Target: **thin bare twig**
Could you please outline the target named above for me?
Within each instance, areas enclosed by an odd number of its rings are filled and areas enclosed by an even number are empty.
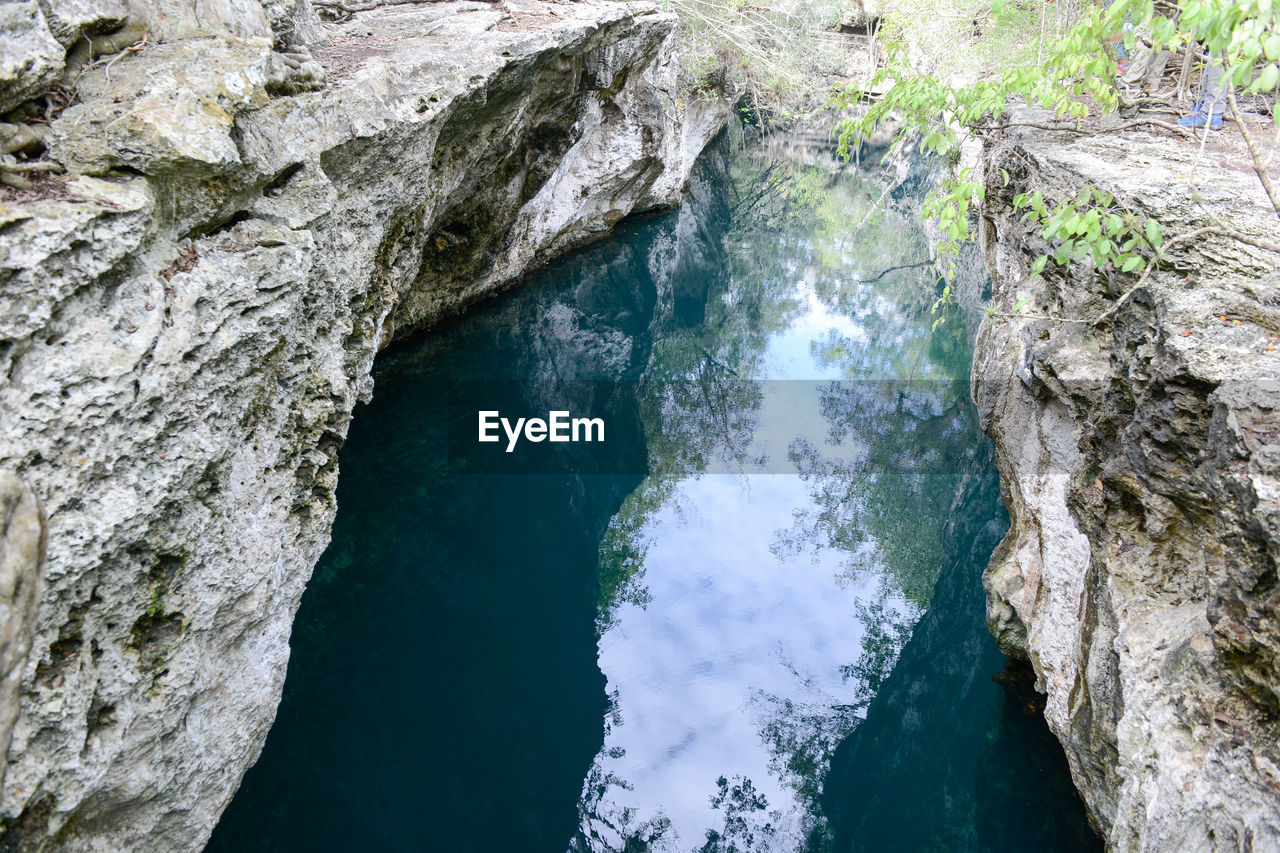
[[[862,219],[852,230],[854,232],[860,231],[863,226],[869,221],[874,214],[880,210],[880,206],[894,186],[891,182],[886,184],[881,195]]]
[[[1204,123],[1199,145],[1196,156],[1193,161],[1192,166],[1189,172],[1188,183],[1192,186],[1193,192],[1198,192],[1196,185],[1196,173],[1206,146],[1210,129],[1211,119],[1206,115],[1206,119]]]
[[[879,280],[891,272],[908,269],[913,269],[933,266],[934,262],[930,261],[925,261],[888,267],[873,277],[862,279],[863,284],[875,282]]]
[[[346,14],[354,14],[391,6],[430,2],[435,0],[386,0],[382,2],[376,1],[352,4],[345,3],[340,0],[312,0],[312,5],[321,8],[337,10]]]
[[[1083,324],[1088,325],[1090,321],[1042,314],[1037,314],[1017,312],[1006,312],[989,309],[987,313],[993,317],[998,317],[1004,319],[1019,319],[1051,321],[1065,323]]]
[[[1156,255],[1149,262],[1137,282],[1120,296],[1113,305],[1101,314],[1093,323],[1097,325],[1110,318],[1144,285],[1156,268],[1165,250],[1174,245],[1189,242],[1204,236],[1214,235],[1227,237],[1266,250],[1280,253],[1280,244],[1254,237],[1235,230],[1209,226],[1168,239],[1161,248],[1156,250]]]
[[[144,48],[147,44],[148,38],[144,33],[142,40],[138,43],[124,49],[109,60],[104,67],[104,74],[108,82],[110,82],[110,72],[113,65],[122,58],[127,55],[138,51]]]
[[[1272,186],[1267,172],[1263,165],[1250,132],[1236,103],[1233,87],[1228,84],[1227,89],[1228,103],[1243,136],[1252,161],[1253,168],[1259,179],[1278,218],[1280,218],[1280,203]]]

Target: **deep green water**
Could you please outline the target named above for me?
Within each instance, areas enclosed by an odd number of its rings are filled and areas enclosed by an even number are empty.
[[[375,401],[359,410],[342,453],[336,529],[300,607],[282,706],[265,748],[216,830],[209,850],[604,851],[1097,850],[1061,755],[1023,682],[994,682],[1005,663],[985,630],[980,572],[1007,525],[991,457],[967,395],[970,329],[957,309],[932,333],[933,287],[915,211],[928,180],[915,173],[877,208],[888,171],[838,169],[826,149],[793,138],[788,146],[706,155],[687,203],[671,215],[630,222],[611,239],[534,275],[523,287],[379,359]],[[477,408],[518,416],[564,409],[605,420],[604,443],[495,445],[475,442]]]

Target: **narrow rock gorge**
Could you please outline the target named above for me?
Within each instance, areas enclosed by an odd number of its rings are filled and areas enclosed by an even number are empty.
[[[4,86],[6,110],[46,91],[77,58],[67,46],[127,34],[122,43],[144,46],[88,66],[76,85],[78,96],[49,126],[47,148],[74,177],[52,190],[40,183],[0,204],[0,413],[0,579],[7,609],[0,724],[13,723],[0,810],[7,849],[187,850],[201,847],[272,725],[288,658],[291,620],[333,524],[337,458],[356,400],[369,398],[374,354],[396,335],[431,323],[513,282],[524,271],[606,232],[627,213],[677,205],[696,156],[728,120],[731,105],[721,92],[694,90],[672,58],[674,17],[644,3],[451,2],[378,8],[321,25],[308,3],[50,2],[6,6]]]
[[[1061,742],[1094,824],[1114,850],[1266,850],[1280,848],[1280,701],[1277,551],[1280,546],[1280,281],[1274,252],[1261,247],[1277,235],[1276,217],[1244,155],[1200,154],[1198,143],[1131,131],[1120,137],[1047,132],[1024,126],[1044,119],[1022,110],[1005,132],[988,140],[982,159],[987,195],[981,218],[982,247],[993,278],[994,308],[978,336],[972,387],[987,433],[993,438],[1012,527],[985,572],[989,624],[1005,652],[1028,659],[1047,698],[1046,719]],[[1088,184],[1115,195],[1122,205],[1165,223],[1167,263],[1125,299],[1135,280],[1077,262],[1030,275],[1032,262],[1050,248],[1014,207],[1014,195],[1030,189],[1061,200]],[[1221,235],[1226,228],[1241,232],[1247,243]],[[1195,192],[1185,178],[1200,175]]]
[[[281,697],[294,613],[333,527],[339,456],[356,403],[371,399],[373,360],[390,343],[459,313],[569,250],[602,237],[629,214],[680,205],[700,151],[731,121],[737,95],[709,55],[700,83],[677,61],[676,17],[655,3],[528,0],[362,3],[302,0],[14,0],[0,11],[0,443],[0,825],[0,850],[199,850],[265,742]],[[987,621],[1002,650],[1030,669],[1093,826],[1112,850],[1280,850],[1280,280],[1276,217],[1236,136],[1215,147],[1131,128],[1122,135],[1045,130],[1046,114],[1022,108],[983,129],[979,246],[992,282],[992,303],[976,339],[971,390],[994,455],[1011,524],[984,573]],[[838,757],[828,796],[877,806],[833,822],[860,844],[889,804],[968,816],[1000,796],[962,760],[929,765],[951,785],[941,806],[910,787],[921,755],[954,739],[928,727],[958,713],[915,714],[919,684],[902,681],[882,693]],[[1160,266],[1142,281],[1085,261],[1031,270],[1052,247],[1013,202],[1024,191],[1059,201],[1090,185],[1167,229]],[[946,668],[961,698],[977,693],[980,640],[941,611],[924,616],[910,645],[881,649],[909,672]],[[936,595],[952,616],[982,612],[975,576],[1001,525],[947,523],[947,571]],[[857,224],[833,201],[828,221],[858,232],[884,201],[932,184],[942,161],[906,160]],[[861,68],[874,66],[880,4],[854,3],[842,27],[867,39]],[[995,504],[993,477],[972,476],[954,506]],[[876,277],[839,279],[861,284],[932,263],[894,257]],[[594,532],[626,496],[608,492],[589,517]],[[1011,817],[980,828],[988,839],[1031,825]],[[955,295],[972,318],[982,298],[975,284]],[[962,255],[962,277],[983,284],[981,263]],[[944,837],[921,821],[920,847]],[[884,791],[887,767],[909,784]],[[663,293],[667,311],[690,294]],[[564,323],[564,305],[539,320]],[[923,21],[916,40],[939,39]]]

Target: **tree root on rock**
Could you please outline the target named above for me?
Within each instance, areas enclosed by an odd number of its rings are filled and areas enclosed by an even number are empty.
[[[0,184],[17,189],[31,189],[33,185],[26,175],[45,173],[61,173],[65,171],[61,164],[51,161],[21,162],[10,154],[0,155]]]
[[[347,3],[342,0],[312,0],[312,5],[317,8],[326,10],[332,14],[351,15],[390,6],[437,2],[437,0],[380,0],[369,0],[365,2]],[[481,2],[497,2],[497,0],[481,0]]]
[[[148,40],[149,24],[145,6],[138,3],[130,3],[130,15],[122,27],[110,33],[93,36],[83,36],[71,48],[66,55],[61,84],[72,89],[83,72],[91,63],[100,58],[138,49]],[[109,65],[121,57],[116,56],[111,59]]]
[[[24,176],[33,174],[63,172],[62,166],[52,161],[19,161],[14,154],[38,155],[43,152],[48,129],[46,125],[19,123],[0,123],[0,184],[19,189],[30,189],[33,183]]]

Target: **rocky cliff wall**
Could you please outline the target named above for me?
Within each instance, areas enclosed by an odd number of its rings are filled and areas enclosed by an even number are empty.
[[[1169,247],[1167,264],[1111,316],[1098,322],[1135,280],[1077,264],[1030,276],[1031,263],[1048,248],[1012,207],[1014,194],[1035,188],[1054,201],[1090,184],[1114,194],[1122,205],[1163,222],[1170,237],[1209,226],[1235,229],[1258,241],[1279,242],[1277,221],[1241,150],[1238,135],[1222,134],[1203,153],[1190,141],[1137,133],[1091,137],[1012,127],[983,152],[987,197],[982,216],[982,245],[993,279],[994,309],[979,333],[972,380],[985,430],[993,437],[1012,527],[986,572],[989,625],[1005,650],[1030,660],[1047,701],[1046,718],[1063,746],[1094,823],[1113,850],[1280,850],[1280,622],[1276,561],[1280,536],[1280,254],[1212,234]],[[1028,303],[1015,317],[1005,313],[1024,298]]]
[[[1,500],[0,607],[29,614],[0,653],[0,724],[15,716],[1,802],[0,844],[12,849],[173,850],[201,847],[272,724],[285,672],[292,615],[333,522],[337,456],[356,400],[371,394],[370,366],[383,344],[515,281],[526,268],[599,235],[632,211],[677,204],[696,155],[729,118],[727,102],[684,86],[673,57],[673,18],[646,4],[555,4],[517,0],[501,5],[459,2],[384,7],[326,25],[309,53],[286,55],[299,6],[156,3],[142,10],[152,32],[140,48],[88,66],[76,85],[80,97],[47,130],[47,146],[71,176],[0,204],[0,437]],[[50,86],[57,67],[15,98]],[[73,4],[49,0],[38,22]]]

